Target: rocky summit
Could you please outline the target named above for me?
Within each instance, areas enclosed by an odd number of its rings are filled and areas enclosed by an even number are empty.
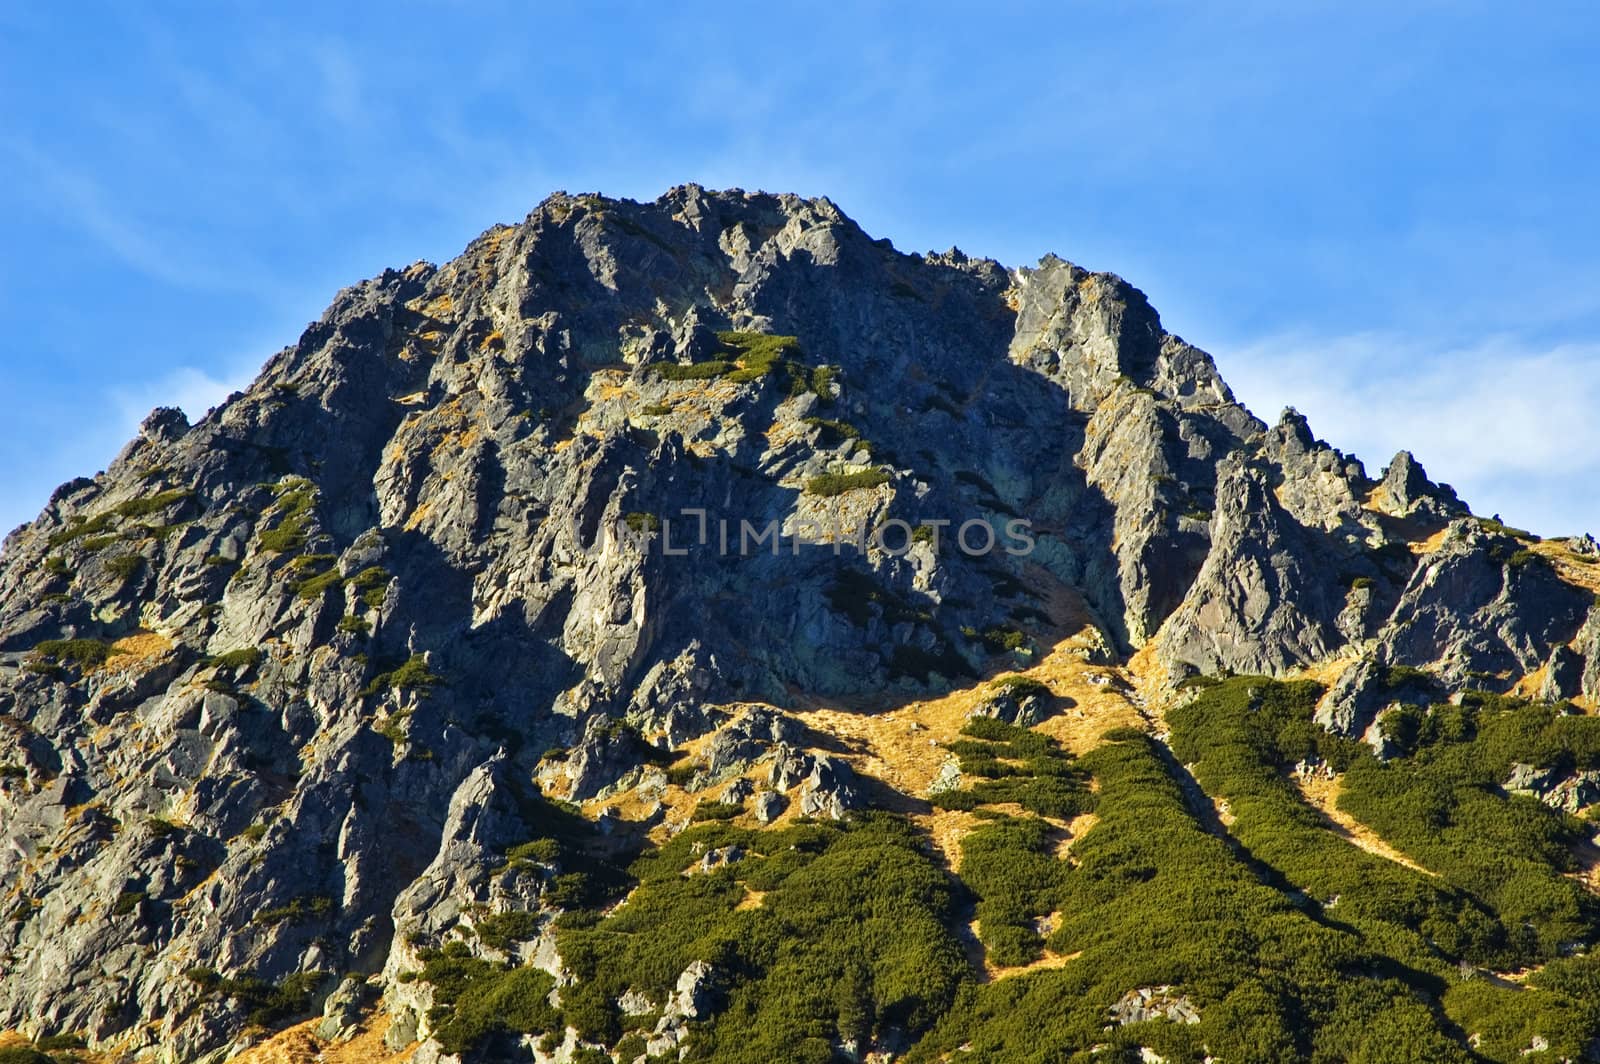
[[[105,472],[64,484],[0,555],[0,1061],[523,1060],[549,1062],[1555,1061],[1600,1059],[1600,719],[1600,549],[1590,537],[1548,541],[1480,516],[1403,451],[1378,474],[1318,439],[1293,409],[1267,425],[1237,402],[1208,354],[1167,332],[1140,290],[1051,256],[1026,269],[951,252],[908,256],[822,200],[682,186],[651,203],[558,194],[441,267],[420,262],[349,288],[250,385],[198,421],[157,409]]]

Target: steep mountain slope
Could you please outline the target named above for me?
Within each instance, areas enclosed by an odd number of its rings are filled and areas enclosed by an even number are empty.
[[[257,380],[197,423],[159,409],[104,474],[66,484],[0,554],[1,1027],[78,1036],[108,1054],[219,1058],[311,1014],[330,1038],[387,1015],[390,1049],[546,1059],[941,1059],[968,1044],[983,1060],[1062,1059],[1102,1046],[1181,1059],[1381,1059],[1580,1054],[1600,1032],[1583,958],[1599,933],[1578,813],[1599,800],[1600,557],[1590,539],[1542,543],[1470,511],[1402,452],[1378,479],[1317,439],[1293,410],[1269,428],[1236,402],[1207,355],[1169,334],[1136,288],[1053,258],[1017,271],[960,254],[907,256],[865,234],[829,201],[680,187],[651,204],[556,194],[518,226],[493,228],[443,268],[420,263],[348,289]],[[1338,816],[1370,829],[1418,870],[1352,845]],[[1548,988],[1495,975],[1560,960]],[[1448,844],[1458,812],[1490,849]],[[1211,681],[1238,672],[1311,682]]]

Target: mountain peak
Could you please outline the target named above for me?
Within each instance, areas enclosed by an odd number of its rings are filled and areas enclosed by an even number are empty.
[[[103,474],[66,485],[0,555],[0,706],[15,738],[0,788],[1,870],[23,904],[1,937],[0,1018],[186,1060],[225,1050],[319,1007],[326,1031],[347,1033],[381,991],[397,1046],[415,1036],[448,1053],[517,1041],[662,1054],[692,1045],[751,986],[730,962],[738,935],[623,973],[589,937],[632,876],[641,913],[675,890],[726,892],[770,829],[797,853],[846,864],[854,838],[907,877],[930,907],[905,919],[954,926],[960,836],[983,844],[985,815],[1045,817],[1018,831],[1062,831],[1093,803],[1081,754],[1116,807],[1115,747],[1185,797],[1165,717],[1196,685],[1238,673],[1325,678],[1325,734],[1392,756],[1379,726],[1400,681],[1437,694],[1528,692],[1592,707],[1600,692],[1599,582],[1584,550],[1477,519],[1403,451],[1376,482],[1290,409],[1270,428],[1238,403],[1207,353],[1166,332],[1142,291],[1054,256],[1017,270],[957,251],[911,256],[867,235],[829,200],[685,184],[648,203],[556,192],[516,225],[489,228],[448,264],[414,263],[347,288],[251,385],[196,422],[159,408]],[[854,1034],[830,1011],[840,1045],[902,1046],[929,1033],[969,973],[952,938],[912,966],[929,974],[927,1009],[897,998]],[[511,1026],[475,1015],[448,987],[514,973],[530,1012]],[[990,888],[973,879],[984,942],[1000,957],[1033,956],[1034,919],[987,908]],[[1169,980],[1117,987],[1119,1016],[1189,1016],[1196,1005]],[[742,913],[801,888],[770,850]],[[886,979],[854,969],[814,973],[822,982]],[[652,1030],[624,1035],[619,1017],[649,1013]],[[692,863],[657,878],[652,853]]]

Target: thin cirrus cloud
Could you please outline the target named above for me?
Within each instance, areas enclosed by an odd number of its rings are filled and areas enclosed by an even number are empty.
[[[1240,399],[1264,416],[1291,405],[1306,415],[1315,434],[1362,459],[1373,476],[1402,448],[1413,452],[1435,480],[1450,482],[1477,514],[1502,513],[1508,521],[1547,536],[1600,532],[1600,436],[1600,344],[1534,345],[1513,336],[1494,337],[1471,345],[1439,346],[1423,338],[1393,333],[1371,332],[1323,337],[1283,335],[1218,349],[1217,362]]]

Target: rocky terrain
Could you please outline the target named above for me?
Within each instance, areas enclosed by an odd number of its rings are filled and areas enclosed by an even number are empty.
[[[198,421],[158,409],[105,472],[63,485],[0,554],[0,1026],[50,1052],[133,1060],[314,1059],[317,1053],[542,1060],[1594,1059],[1600,1012],[1592,809],[1600,802],[1600,549],[1590,537],[1544,541],[1472,511],[1403,451],[1377,474],[1319,440],[1293,409],[1268,426],[1236,401],[1208,355],[1168,332],[1137,288],[1053,257],[1025,269],[951,252],[911,256],[867,235],[829,201],[681,186],[651,204],[558,194],[441,267],[421,262],[350,288],[249,386]],[[1297,942],[1247,975],[1218,958]],[[1160,919],[1104,908],[1155,890]],[[1325,1014],[1319,978],[1349,984]]]

